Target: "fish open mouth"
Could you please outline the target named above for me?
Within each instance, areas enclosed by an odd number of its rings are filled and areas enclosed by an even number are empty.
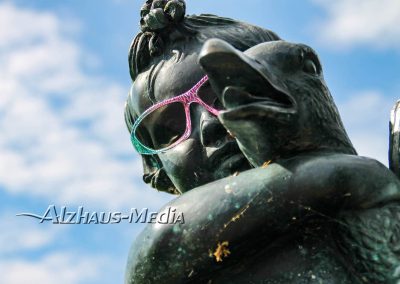
[[[247,89],[244,87],[233,87],[235,86],[226,87],[223,93],[222,99],[225,106],[229,109],[233,109],[250,105],[261,105],[278,108],[287,109],[294,109],[295,103],[291,96],[285,93],[280,91],[272,86],[269,82],[264,80],[258,87],[257,89]]]
[[[292,113],[296,112],[296,102],[289,94],[273,83],[265,67],[256,60],[237,50],[226,42],[216,39],[211,39],[205,43],[199,56],[199,63],[209,76],[210,83],[217,94],[221,94],[220,98],[227,110],[223,112],[228,112],[249,107],[255,108],[258,106],[263,108],[288,113]]]

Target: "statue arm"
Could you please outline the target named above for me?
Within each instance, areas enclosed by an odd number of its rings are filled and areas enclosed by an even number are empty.
[[[215,257],[211,253],[215,252],[218,244],[226,241],[230,242],[228,248],[235,255],[234,245],[242,243],[248,237],[249,233],[257,230],[265,214],[265,205],[273,191],[283,190],[287,187],[291,174],[288,170],[274,163],[267,169],[256,169],[242,173],[238,176],[225,178],[192,190],[184,194],[170,203],[164,208],[173,207],[179,212],[183,212],[185,224],[149,225],[137,240],[131,250],[130,257],[128,263],[126,279],[126,283],[179,283],[186,283],[192,278],[196,278],[201,271],[207,270],[209,274],[230,258],[223,259],[222,263],[216,263]],[[275,226],[279,225],[278,221],[274,220]],[[268,183],[270,188],[265,188]]]
[[[335,216],[340,208],[355,209],[369,208],[378,202],[383,202],[389,198],[398,197],[399,183],[397,179],[387,182],[393,175],[383,166],[379,166],[375,161],[354,156],[332,155],[277,164],[272,164],[266,168],[259,168],[244,172],[238,176],[226,178],[195,189],[172,201],[167,207],[174,207],[179,212],[183,212],[185,223],[172,225],[155,224],[148,226],[136,242],[131,251],[126,279],[127,283],[184,283],[201,276],[201,271],[207,271],[208,275],[244,255],[249,248],[262,239],[262,245],[271,244],[293,225],[298,224],[308,216],[315,214],[326,216]],[[218,245],[225,243],[225,249],[230,250],[230,255],[221,255],[222,262],[216,262],[216,257],[213,253],[217,252]],[[365,187],[367,178],[371,179],[371,187]]]

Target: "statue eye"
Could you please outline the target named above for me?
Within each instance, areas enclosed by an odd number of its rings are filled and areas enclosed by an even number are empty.
[[[311,74],[316,75],[318,74],[318,67],[317,69],[316,65],[313,60],[309,59],[307,59],[304,61],[303,70],[304,71]]]

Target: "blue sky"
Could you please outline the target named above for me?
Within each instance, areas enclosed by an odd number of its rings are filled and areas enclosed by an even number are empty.
[[[137,224],[97,225],[68,225],[38,224],[38,220],[14,216],[21,212],[43,213],[49,205],[66,206],[72,210],[82,205],[88,210],[129,212],[131,207],[157,209],[173,197],[148,188],[141,180],[141,163],[131,146],[123,121],[123,106],[130,84],[127,60],[127,51],[131,40],[138,31],[139,11],[142,1],[133,0],[69,1],[0,1],[0,134],[0,283],[122,283],[129,246],[143,226]],[[327,83],[336,101],[349,134],[360,154],[375,158],[386,164],[389,110],[400,95],[400,2],[396,0],[325,0],[293,1],[239,0],[199,1],[187,0],[188,14],[211,13],[235,18],[273,30],[286,40],[305,43],[313,47],[320,55]]]

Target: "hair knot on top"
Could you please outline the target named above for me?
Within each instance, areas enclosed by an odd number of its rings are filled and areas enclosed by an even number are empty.
[[[160,32],[164,30],[172,27],[180,22],[184,19],[186,7],[184,0],[148,0],[142,7],[140,13],[141,18],[140,23],[140,27],[142,32]]]
[[[176,27],[184,20],[186,7],[184,0],[147,0],[141,9],[140,14],[141,17],[140,22],[140,28],[144,38],[140,42],[142,47],[144,43],[148,45],[148,51],[150,56],[153,57],[160,55],[164,47],[164,41],[162,38],[162,34],[167,34]]]

